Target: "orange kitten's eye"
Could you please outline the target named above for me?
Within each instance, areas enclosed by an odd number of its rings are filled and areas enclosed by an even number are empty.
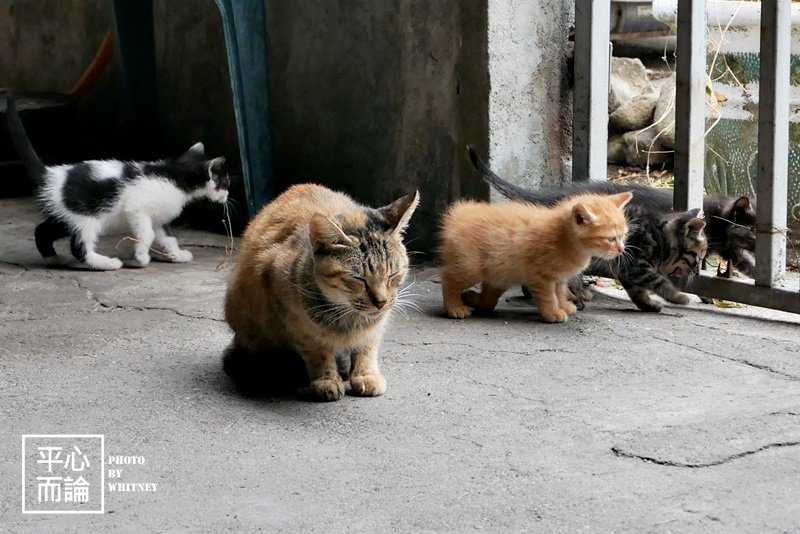
[[[612,236],[607,238],[607,241],[611,243],[615,243],[617,242],[617,238],[616,236]]]

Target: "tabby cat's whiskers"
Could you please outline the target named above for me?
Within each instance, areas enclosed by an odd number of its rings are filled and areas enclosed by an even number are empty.
[[[230,219],[229,204],[233,199],[229,198],[223,205],[225,219],[222,220],[223,225],[229,238],[229,246],[226,245],[225,250],[225,255],[222,262],[218,264],[215,270],[218,271],[224,270],[233,254],[234,250],[234,240],[231,221]]]

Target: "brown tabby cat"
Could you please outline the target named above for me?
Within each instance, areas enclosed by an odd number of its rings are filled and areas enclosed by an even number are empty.
[[[444,217],[441,232],[442,288],[444,303],[448,316],[456,319],[470,316],[472,308],[484,311],[491,311],[504,291],[510,287],[526,283],[531,290],[540,314],[546,322],[563,322],[576,311],[575,305],[567,300],[567,280],[584,270],[592,257],[614,258],[623,253],[627,227],[623,207],[632,199],[632,193],[626,192],[614,195],[587,194],[572,197],[550,208],[521,202],[487,203],[464,201],[453,204]],[[467,289],[481,281],[481,293]]]
[[[236,266],[226,294],[225,317],[234,332],[233,342],[225,361],[226,372],[231,373],[235,359],[273,359],[262,378],[266,383],[280,377],[266,376],[287,363],[276,360],[301,357],[308,375],[308,391],[317,400],[339,400],[345,393],[344,383],[337,370],[337,358],[350,356],[349,381],[354,394],[377,397],[386,391],[386,382],[378,367],[378,349],[387,319],[398,298],[398,289],[408,271],[408,258],[402,240],[402,235],[418,203],[418,192],[408,195],[387,206],[377,209],[361,206],[345,195],[312,183],[293,186],[261,210],[251,222],[243,235]]]

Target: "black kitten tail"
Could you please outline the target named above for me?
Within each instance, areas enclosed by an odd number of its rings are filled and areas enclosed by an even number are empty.
[[[467,145],[467,155],[472,165],[481,175],[482,179],[504,196],[513,200],[521,200],[538,203],[552,201],[550,198],[541,198],[529,191],[504,180],[495,173],[482,161],[477,152],[471,145]]]
[[[293,352],[288,350],[282,350],[254,353],[244,349],[233,347],[228,347],[223,355],[223,370],[230,377],[239,393],[246,397],[266,397],[283,396],[295,393],[298,389],[308,385],[309,379],[305,366],[301,358]]]
[[[42,184],[46,168],[31,144],[16,107],[14,98],[12,94],[8,92],[7,97],[6,113],[8,129],[12,142],[15,148],[23,162],[32,180],[38,185]]]

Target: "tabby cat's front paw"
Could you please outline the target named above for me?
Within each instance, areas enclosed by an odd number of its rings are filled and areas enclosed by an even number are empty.
[[[676,292],[676,293],[667,297],[669,301],[676,304],[680,304],[684,305],[689,303],[690,299],[688,295],[684,293],[680,292]]]
[[[662,304],[652,299],[646,300],[633,300],[634,304],[642,311],[647,312],[659,313],[662,309]]]
[[[540,314],[544,320],[549,323],[562,323],[566,321],[568,317],[568,313],[561,309],[556,308],[551,310],[540,310]]]
[[[367,375],[350,376],[350,382],[353,394],[361,396],[379,396],[385,393],[387,386],[384,376],[380,374],[365,374]]]
[[[311,381],[308,388],[310,394],[315,400],[324,401],[333,401],[341,399],[344,395],[344,385],[341,379],[337,376],[336,378],[324,378]]]

